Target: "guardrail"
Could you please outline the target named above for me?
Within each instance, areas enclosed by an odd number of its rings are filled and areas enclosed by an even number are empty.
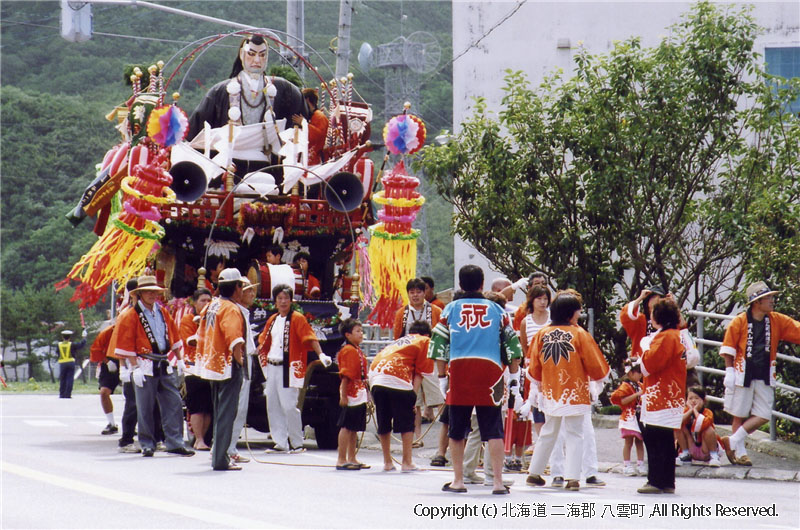
[[[362,328],[364,332],[364,339],[361,344],[361,348],[367,358],[372,358],[381,350],[392,342],[392,330],[388,328],[381,328],[380,326],[372,324],[364,324]]]
[[[700,362],[695,369],[699,372],[698,376],[701,384],[703,383],[703,374],[724,377],[726,371],[703,366],[704,350],[706,346],[718,348],[722,346],[722,342],[711,340],[704,338],[704,325],[705,319],[726,320],[731,320],[736,316],[702,311],[702,307],[698,310],[692,310],[687,313],[697,318],[695,339],[700,355]],[[784,419],[800,425],[800,418],[795,417],[772,409],[770,421],[770,438],[774,441],[777,437],[777,431],[775,423],[776,418]],[[800,388],[776,382],[775,387],[780,391],[800,394]],[[800,364],[800,358],[778,353],[776,357],[780,360]],[[723,403],[724,399],[709,394],[706,399],[718,403]]]

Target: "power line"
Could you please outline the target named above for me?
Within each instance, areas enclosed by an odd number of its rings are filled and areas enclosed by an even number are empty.
[[[436,75],[440,74],[442,70],[453,64],[454,62],[464,55],[470,50],[475,47],[485,38],[506,21],[516,14],[516,13],[528,0],[520,0],[517,5],[496,23],[485,32],[478,39],[473,42],[466,48],[452,59],[439,68],[424,80],[422,84],[426,83]]]

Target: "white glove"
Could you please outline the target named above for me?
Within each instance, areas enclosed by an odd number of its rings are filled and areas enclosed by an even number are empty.
[[[82,332],[82,338],[87,338],[88,334],[87,330],[84,328]]]
[[[524,277],[518,280],[512,284],[512,286],[515,290],[526,289],[527,289],[528,283],[528,278]]]
[[[589,387],[591,402],[594,403],[598,401],[599,397],[602,392],[603,386],[599,382],[593,381],[589,381]]]
[[[123,383],[129,383],[131,380],[131,370],[126,366],[120,366],[120,381]]]
[[[528,417],[533,407],[531,400],[527,400],[523,404],[520,399],[521,404],[519,408],[515,407],[515,411],[524,419]]]
[[[132,380],[136,386],[143,387],[144,380],[145,376],[141,367],[137,365],[132,371]]]
[[[112,361],[107,361],[106,366],[107,364],[107,368],[110,373],[114,373],[117,372],[118,368],[116,363]]]
[[[442,395],[446,397],[449,385],[449,378],[446,376],[442,377],[439,377],[438,380],[440,390],[442,393]]]
[[[332,358],[327,355],[323,353],[319,353],[319,359],[326,368],[330,366],[332,363]]]
[[[723,382],[725,389],[732,391],[734,387],[735,381],[735,367],[727,367],[725,370],[725,376]]]
[[[176,364],[177,366],[177,371],[179,376],[183,375],[185,373],[186,369],[186,365],[184,360],[183,359],[179,359]]]

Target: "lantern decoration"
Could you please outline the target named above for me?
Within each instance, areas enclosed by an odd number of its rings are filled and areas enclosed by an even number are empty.
[[[426,130],[424,122],[416,116],[406,113],[394,117],[385,125],[383,132],[383,139],[388,150],[392,153],[398,155],[412,154],[422,148],[424,144],[426,136]]]
[[[164,236],[164,228],[157,222],[161,219],[160,206],[175,202],[175,193],[169,187],[173,179],[163,166],[169,159],[169,153],[163,150],[154,157],[143,146],[137,146],[131,151],[131,163],[138,162],[122,181],[123,198],[121,211],[111,219],[105,233],[94,245],[74,266],[65,279],[55,286],[59,289],[65,287],[71,279],[80,282],[71,301],[80,301],[81,308],[96,304],[105,293],[113,280],[123,284],[143,271],[148,257],[158,241]]]
[[[370,227],[371,239],[368,252],[371,266],[372,280],[378,300],[368,318],[383,327],[391,327],[396,312],[401,306],[408,303],[405,287],[408,280],[415,277],[416,271],[418,230],[412,229],[412,224],[425,200],[415,189],[419,184],[419,179],[406,174],[402,159],[393,169],[389,175],[380,179],[385,189],[373,195],[373,201],[385,207],[377,213],[380,223]]]

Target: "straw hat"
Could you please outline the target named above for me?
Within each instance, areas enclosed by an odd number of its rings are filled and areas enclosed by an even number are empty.
[[[159,287],[156,276],[145,275],[141,276],[137,279],[137,288],[130,292],[149,291],[162,291],[166,289],[160,286]]]
[[[752,284],[747,288],[746,293],[748,300],[747,305],[751,304],[757,300],[764,297],[771,295],[777,294],[781,291],[771,290],[765,282],[760,281]]]

